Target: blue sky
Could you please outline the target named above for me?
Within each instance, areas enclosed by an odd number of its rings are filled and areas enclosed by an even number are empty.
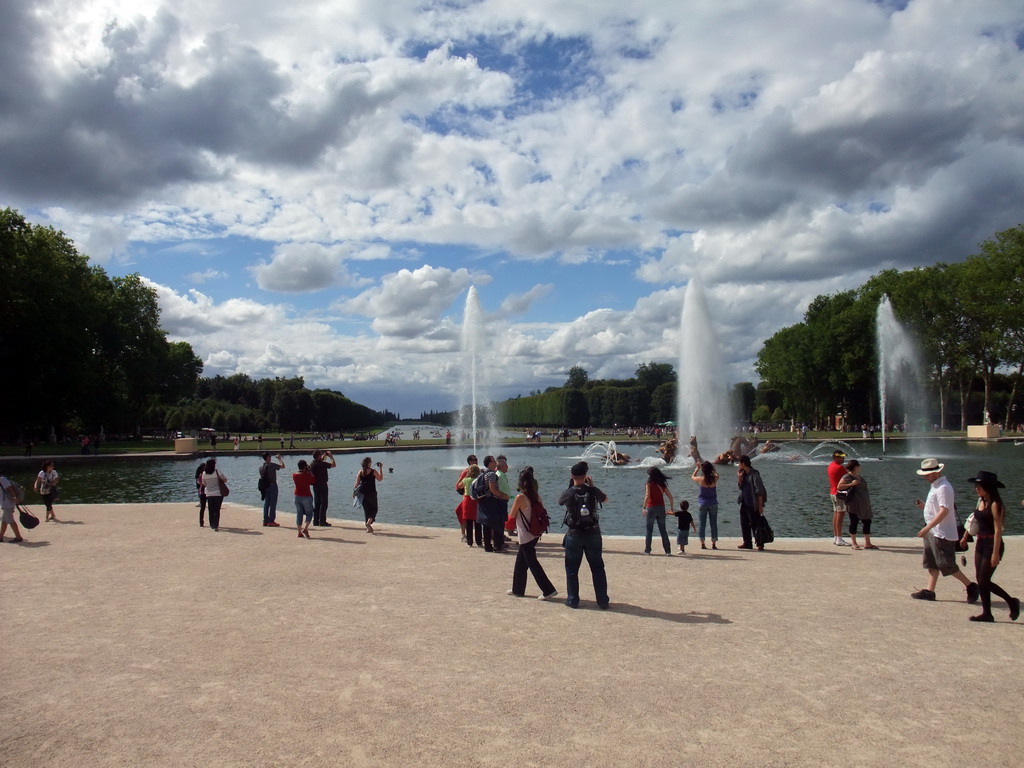
[[[560,384],[574,364],[596,377],[629,376],[643,361],[677,362],[683,291],[695,274],[702,278],[730,382],[757,379],[752,366],[763,339],[799,319],[814,296],[855,287],[880,270],[964,259],[992,234],[1024,220],[1024,5],[990,0],[830,1],[695,0],[462,2],[296,0],[282,16],[279,4],[255,0],[242,11],[225,0],[99,0],[87,4],[42,0],[0,10],[0,205],[15,207],[33,222],[61,227],[92,260],[113,274],[140,272],[155,288],[170,337],[190,341],[211,375],[295,376],[405,416],[457,406],[460,322],[468,289],[476,285],[491,336],[493,395],[502,398]]]

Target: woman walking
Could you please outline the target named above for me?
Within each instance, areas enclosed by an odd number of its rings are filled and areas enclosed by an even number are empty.
[[[225,475],[216,469],[216,458],[211,458],[206,461],[203,474],[201,478],[202,488],[206,498],[208,509],[210,526],[213,531],[219,531],[220,514],[224,496],[227,488],[226,484],[227,480]]]
[[[975,536],[975,555],[976,581],[979,588],[982,607],[982,614],[969,617],[970,621],[985,622],[995,621],[991,610],[991,597],[993,593],[1005,600],[1009,608],[1010,619],[1015,621],[1020,613],[1020,600],[1011,596],[991,579],[1004,553],[1003,535],[1005,508],[998,489],[1006,487],[998,479],[996,474],[988,471],[979,471],[976,476],[967,481],[974,484],[979,500],[973,515],[978,525],[978,532]],[[966,531],[960,544],[966,544]]]
[[[509,595],[521,597],[525,595],[528,569],[541,591],[540,600],[547,600],[556,596],[557,592],[547,576],[537,557],[536,548],[539,536],[530,533],[530,520],[544,507],[537,492],[538,487],[531,467],[520,472],[518,493],[509,512],[509,517],[514,517],[519,545],[513,572],[512,588],[507,591]]]
[[[856,550],[862,549],[856,538],[858,523],[862,524],[864,536],[864,549],[878,549],[871,541],[870,537],[873,514],[867,482],[861,475],[862,468],[858,460],[852,459],[845,463],[846,474],[837,483],[837,495],[846,494],[843,498],[849,519],[849,533],[852,548]]]
[[[53,503],[60,495],[57,487],[59,480],[59,475],[54,469],[54,464],[52,460],[46,460],[36,478],[34,484],[34,488],[41,496],[45,505],[46,512],[45,521],[57,521],[53,508]]]
[[[195,483],[197,490],[199,501],[199,523],[200,527],[205,527],[205,516],[207,505],[207,499],[204,488],[202,483],[202,479],[205,472],[205,463],[200,463],[195,471]]]
[[[362,503],[365,519],[366,533],[374,533],[373,526],[378,510],[378,500],[376,482],[383,480],[382,463],[378,461],[376,467],[371,466],[371,457],[365,457],[361,463],[361,467],[356,477],[354,488],[358,490],[362,497]]]
[[[645,487],[645,494],[642,512],[646,519],[645,554],[651,554],[651,548],[654,524],[657,523],[661,537],[665,555],[670,556],[672,552],[666,526],[666,505],[665,500],[667,496],[669,509],[674,508],[674,500],[667,486],[668,479],[657,466],[648,469],[648,480]]]
[[[305,460],[300,460],[297,465],[299,470],[292,475],[294,486],[294,501],[296,512],[296,525],[299,538],[310,538],[308,530],[313,517],[314,511],[312,487],[315,482],[315,477]]]
[[[691,479],[698,484],[699,535],[702,551],[707,549],[705,542],[706,524],[710,518],[712,549],[717,551],[718,531],[717,520],[718,510],[717,487],[719,476],[712,463],[708,461],[703,461],[695,464],[694,471]]]

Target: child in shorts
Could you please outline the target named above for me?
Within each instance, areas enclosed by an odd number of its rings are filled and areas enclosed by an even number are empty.
[[[678,525],[677,542],[679,546],[679,554],[685,554],[685,547],[688,542],[689,531],[692,529],[695,534],[697,529],[692,516],[689,511],[689,502],[682,499],[679,503],[679,509],[673,513],[677,517]]]

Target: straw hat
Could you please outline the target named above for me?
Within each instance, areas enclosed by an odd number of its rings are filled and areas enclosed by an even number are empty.
[[[921,462],[921,469],[917,471],[917,474],[923,476],[935,473],[941,473],[943,470],[945,465],[938,462],[938,460],[934,458],[927,458]]]

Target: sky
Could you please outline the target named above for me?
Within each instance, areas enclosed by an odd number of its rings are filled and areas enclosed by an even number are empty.
[[[204,362],[204,376],[297,377],[407,418],[459,405],[462,325],[469,288],[476,285],[490,360],[490,396],[501,399],[561,385],[576,364],[594,378],[629,378],[641,362],[678,362],[684,290],[697,277],[706,294],[711,325],[696,330],[720,348],[729,382],[758,381],[753,365],[764,339],[799,320],[814,297],[854,288],[881,270],[962,261],[995,233],[1024,223],[1024,3],[1020,0],[484,0],[248,0],[36,0],[0,3],[0,206],[14,208],[34,224],[55,226],[110,275],[140,273],[156,291],[169,339],[188,341]]]

